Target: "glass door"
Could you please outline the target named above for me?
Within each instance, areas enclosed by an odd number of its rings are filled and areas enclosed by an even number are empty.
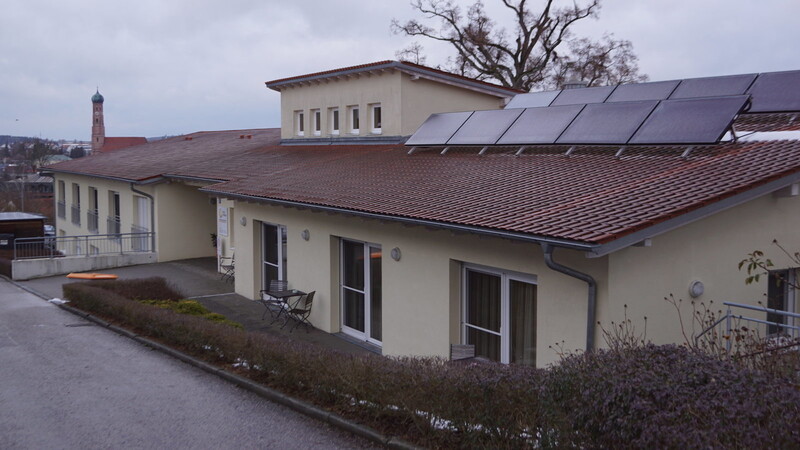
[[[342,332],[380,346],[382,339],[382,294],[381,272],[382,256],[380,246],[356,241],[342,240],[340,252],[341,256],[341,292],[342,316]]]
[[[270,280],[287,280],[287,251],[287,235],[285,226],[262,223],[261,225],[262,285],[262,289],[268,289]]]
[[[475,346],[475,355],[499,362],[535,365],[536,335],[536,297],[537,289],[535,277],[507,272],[495,269],[472,266],[464,266],[464,287],[463,342]]]

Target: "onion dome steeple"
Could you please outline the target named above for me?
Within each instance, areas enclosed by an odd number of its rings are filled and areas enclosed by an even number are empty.
[[[99,89],[98,89],[95,94],[91,97],[91,101],[94,103],[103,103],[104,101],[104,97],[99,93]]]

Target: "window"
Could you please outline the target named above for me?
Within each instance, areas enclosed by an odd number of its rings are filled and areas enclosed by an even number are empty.
[[[107,234],[120,234],[121,230],[120,224],[121,220],[120,201],[120,197],[118,192],[110,191],[108,193],[109,209],[108,207],[109,214],[107,218]]]
[[[536,322],[537,282],[535,276],[520,274],[472,265],[465,265],[462,273],[463,289],[462,342],[475,346],[475,355],[504,363],[514,363],[533,366],[536,361]]]
[[[349,107],[350,133],[353,134],[360,134],[360,125],[359,108],[360,107],[356,106]]]
[[[312,110],[313,132],[314,136],[320,136],[321,134],[321,113],[319,109],[315,109],[317,110]]]
[[[329,116],[330,126],[330,135],[340,135],[339,114],[339,108],[331,108]]]
[[[295,127],[296,135],[299,136],[304,136],[304,112],[302,111],[296,111],[295,114]]]
[[[58,180],[57,197],[57,214],[58,218],[65,219],[66,217],[65,187],[65,182],[62,180]]]
[[[287,280],[287,231],[285,226],[262,223],[261,228],[262,285],[262,289],[268,289],[271,280]]]
[[[381,103],[377,103],[370,105],[371,125],[371,132],[374,134],[380,134],[382,131]]]
[[[87,210],[87,225],[90,232],[94,233],[98,233],[98,192],[96,188],[89,186],[89,202]]]
[[[73,224],[77,225],[81,225],[80,214],[80,185],[76,183],[72,183],[72,195],[71,216],[71,220]]]
[[[341,302],[342,332],[357,338],[381,346],[382,336],[382,278],[381,273],[382,257],[380,245],[342,239],[340,246],[340,267],[341,287],[340,296]]]
[[[767,308],[789,312],[797,312],[797,303],[798,269],[770,270],[768,278],[767,301]],[[767,325],[767,335],[782,334],[787,334],[796,337],[798,336],[797,330],[787,327],[792,327],[800,325],[800,319],[775,313],[767,313],[766,321],[780,325]]]

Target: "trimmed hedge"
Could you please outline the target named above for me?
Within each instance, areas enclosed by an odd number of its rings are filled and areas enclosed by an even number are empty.
[[[354,355],[262,333],[249,332],[137,303],[105,288],[111,284],[90,282],[64,285],[64,296],[76,307],[121,323],[141,334],[165,342],[194,356],[239,372],[258,382],[329,409],[388,434],[399,435],[418,444],[433,447],[480,447],[503,448],[540,447],[723,447],[800,448],[800,388],[789,380],[750,370],[679,347],[650,345],[570,356],[549,370],[510,365],[452,362],[436,358],[390,358],[373,355]]]

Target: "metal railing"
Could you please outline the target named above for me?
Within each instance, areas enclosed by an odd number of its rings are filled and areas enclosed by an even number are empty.
[[[74,203],[71,207],[71,220],[73,224],[80,225],[81,221],[81,210],[80,205],[76,205]]]
[[[752,331],[760,332],[759,326],[762,324],[765,332],[758,335],[767,336],[781,335],[796,338],[800,338],[800,326],[795,325],[800,323],[800,314],[791,312],[764,307],[730,302],[723,302],[727,309],[723,315],[695,337],[695,344],[706,334],[716,328],[723,322],[725,322],[725,336],[731,336],[735,326],[739,326],[734,321],[744,321],[755,325],[756,328],[751,328]],[[737,308],[762,312],[769,316],[774,315],[782,318],[781,322],[760,319],[733,313],[733,308]],[[730,338],[726,340],[726,349],[730,351],[732,343]],[[770,329],[778,330],[778,333],[770,332]]]
[[[56,206],[57,204],[57,214],[59,218],[65,219],[66,217],[66,205],[64,201],[57,201]]]
[[[107,233],[110,235],[118,235],[121,231],[121,227],[119,218],[115,217],[107,217]]]
[[[99,233],[99,218],[96,210],[88,210],[87,213],[87,225],[89,232],[94,233]]]
[[[147,228],[135,225],[131,225],[131,234],[142,236],[137,240],[132,241],[133,247],[139,251],[146,251],[142,249],[149,248],[149,247],[152,236]]]
[[[53,258],[76,256],[119,255],[129,253],[139,253],[152,251],[151,244],[154,234],[153,232],[145,232],[141,233],[135,233],[100,235],[65,236],[51,237],[17,238],[14,242],[14,259],[30,259]]]

